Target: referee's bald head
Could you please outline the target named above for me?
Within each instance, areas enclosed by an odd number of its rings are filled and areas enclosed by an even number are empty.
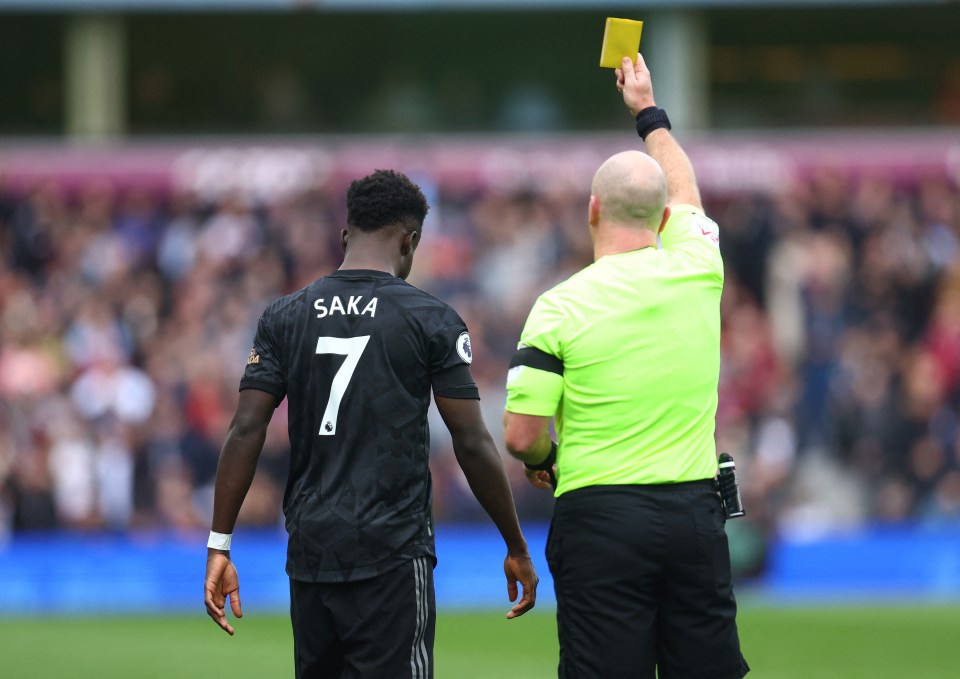
[[[656,161],[647,154],[637,151],[626,151],[614,155],[605,161],[594,175],[591,192],[599,204],[599,216],[602,221],[658,231],[663,217],[667,193],[665,175]]]

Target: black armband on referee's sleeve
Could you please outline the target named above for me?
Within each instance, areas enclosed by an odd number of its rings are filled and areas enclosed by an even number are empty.
[[[657,129],[664,128],[668,130],[672,129],[668,116],[664,110],[655,106],[650,106],[640,111],[636,117],[636,129],[639,136],[645,141],[648,134]]]
[[[535,347],[524,346],[515,353],[509,365],[510,369],[520,366],[526,366],[540,370],[557,374],[562,376],[564,372],[564,365],[562,360],[553,355],[543,351]]]
[[[556,461],[558,446],[556,442],[551,441],[551,448],[546,458],[539,463],[535,464],[524,463],[526,468],[532,471],[551,471]]]

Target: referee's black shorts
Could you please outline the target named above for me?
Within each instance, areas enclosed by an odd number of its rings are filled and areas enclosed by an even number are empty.
[[[297,679],[431,679],[433,675],[433,652],[436,616],[432,559],[419,557],[374,578],[344,583],[313,583],[291,580],[291,616],[294,640],[295,669]]]
[[[589,487],[568,492],[557,498],[547,546],[547,558],[555,583],[560,650],[559,677],[585,679],[740,679],[749,669],[740,651],[723,508],[710,480],[652,486],[629,485]]]

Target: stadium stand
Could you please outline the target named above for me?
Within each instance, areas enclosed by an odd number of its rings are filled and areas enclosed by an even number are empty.
[[[63,158],[54,163],[61,175],[45,175],[7,155],[7,180],[0,194],[0,531],[167,527],[200,530],[208,523],[217,456],[257,317],[268,301],[337,266],[343,183],[363,162],[373,162],[363,149],[330,152],[324,176],[266,194],[242,183],[212,188],[198,168],[218,151],[187,150],[162,171],[130,173],[131,153],[117,153],[104,167],[118,170],[78,181]],[[760,537],[784,530],[794,535],[877,522],[960,522],[960,192],[949,147],[932,138],[940,156],[919,153],[932,167],[908,170],[855,149],[845,164],[814,162],[832,143],[783,145],[734,177],[714,171],[711,158],[726,151],[723,143],[694,144],[694,159],[703,169],[707,209],[720,221],[727,274],[718,441],[739,459],[751,529]],[[529,304],[545,288],[590,262],[590,247],[582,221],[585,198],[560,181],[534,184],[517,179],[536,170],[523,165],[511,182],[503,182],[506,163],[495,148],[479,161],[468,151],[440,174],[419,173],[434,206],[412,282],[454,303],[473,331],[476,374],[491,423],[499,422],[505,372]],[[247,525],[276,526],[285,473],[285,424],[283,407],[271,427],[261,466],[241,519]],[[463,487],[448,441],[435,437],[433,461],[438,519],[469,522],[480,511]],[[532,491],[514,468],[520,512],[529,519],[549,517],[549,502]],[[813,148],[795,169],[783,164],[789,148]],[[555,166],[546,143],[540,162]],[[483,165],[501,168],[484,180]],[[775,174],[777,187],[760,186]]]

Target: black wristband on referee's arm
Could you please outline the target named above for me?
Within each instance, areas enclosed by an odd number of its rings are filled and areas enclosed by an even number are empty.
[[[636,117],[636,129],[639,136],[644,140],[653,130],[664,128],[668,130],[672,129],[668,116],[664,110],[655,106],[650,106],[640,111]]]
[[[539,463],[535,464],[524,462],[526,468],[532,471],[551,471],[556,461],[556,456],[558,447],[556,442],[551,441],[551,448],[546,458]]]
[[[546,471],[549,477],[550,484],[555,490],[557,487],[557,479],[554,473],[553,468],[556,462],[558,446],[555,441],[551,441],[551,448],[546,458],[538,464],[531,464],[524,462],[526,469],[533,471]]]

